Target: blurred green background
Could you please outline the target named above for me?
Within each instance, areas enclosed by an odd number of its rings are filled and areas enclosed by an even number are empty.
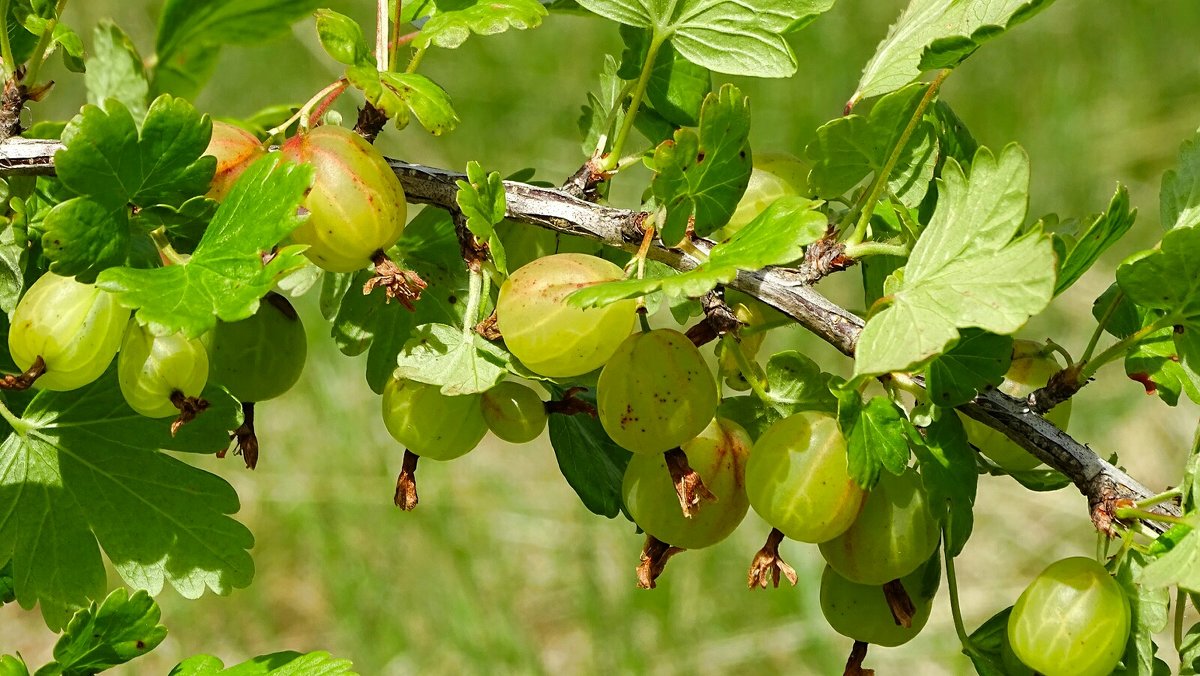
[[[208,651],[231,663],[270,651],[327,649],[354,660],[362,674],[457,673],[839,673],[851,643],[826,627],[816,604],[821,560],[815,547],[787,542],[782,551],[802,576],[797,588],[747,592],[745,570],[769,529],[752,514],[727,542],[674,558],[656,591],[637,591],[633,574],[642,540],[628,522],[592,516],[562,480],[546,441],[520,448],[490,439],[472,454],[452,463],[422,463],[420,508],[406,515],[390,504],[402,452],[385,432],[359,361],[339,356],[310,299],[303,303],[313,354],[299,387],[260,409],[261,460],[257,472],[246,472],[237,457],[199,463],[233,482],[243,500],[242,518],[256,534],[256,583],[230,596],[187,601],[167,590],[160,599],[170,636],[156,652],[113,673],[160,675],[185,656]],[[1079,353],[1093,325],[1089,304],[1110,283],[1113,263],[1158,239],[1157,188],[1181,141],[1200,125],[1200,5],[1193,0],[1061,0],[1041,16],[985,48],[949,79],[942,93],[983,143],[995,147],[1017,140],[1034,160],[1032,214],[1082,215],[1105,207],[1118,181],[1129,186],[1142,215],[1129,239],[1022,334],[1038,340],[1050,336]],[[469,40],[460,50],[429,53],[421,68],[451,93],[464,124],[442,139],[415,128],[383,135],[380,146],[388,155],[458,169],[472,158],[505,174],[532,165],[548,181],[566,176],[582,163],[575,122],[605,52],[619,50],[616,25],[598,19],[553,15],[537,30]],[[1093,553],[1096,543],[1083,498],[1073,490],[1031,495],[1006,478],[983,477],[977,502],[975,534],[958,563],[966,624],[972,628],[1011,602],[1032,576],[1058,557]],[[737,81],[753,98],[755,148],[801,152],[817,125],[839,114],[864,64],[904,4],[899,0],[845,0],[794,39],[801,71],[789,81]],[[1131,472],[1156,489],[1177,480],[1197,414],[1192,404],[1168,409],[1112,366],[1079,395],[1071,430],[1103,454],[1117,451]],[[249,48],[229,48],[198,105],[216,115],[244,115],[270,103],[301,102],[340,74],[340,68],[322,54],[309,20],[281,39]],[[897,649],[873,649],[866,663],[882,674],[971,672],[958,648],[944,587],[928,627],[914,642]],[[86,33],[97,19],[111,16],[150,54],[160,2],[78,0],[67,7],[67,22]],[[12,605],[0,608],[0,651],[21,651],[32,665],[46,661],[53,641],[37,614]],[[80,79],[60,72],[60,84],[49,101],[32,109],[34,119],[70,117],[83,100]],[[797,329],[778,332],[775,347],[800,346],[835,372],[849,363]],[[373,2],[330,2],[370,26]],[[858,291],[834,278],[822,290],[853,303]]]

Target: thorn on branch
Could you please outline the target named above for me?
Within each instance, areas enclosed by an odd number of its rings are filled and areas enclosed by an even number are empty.
[[[577,396],[582,392],[586,392],[588,388],[584,387],[571,387],[566,390],[560,400],[553,400],[543,403],[547,414],[573,415],[582,414],[595,418],[597,414],[596,408],[589,402]]]
[[[843,676],[874,676],[874,670],[864,668],[863,663],[867,655],[868,644],[861,641],[855,641],[852,648],[845,667]]]
[[[883,585],[882,589],[884,596],[896,625],[907,629],[911,628],[913,618],[916,613],[916,608],[900,579],[895,579]]]
[[[768,537],[765,544],[755,555],[748,573],[748,587],[752,590],[757,587],[765,589],[769,581],[778,589],[781,573],[794,587],[798,582],[798,577],[794,569],[784,561],[778,550],[779,546],[785,537],[781,531],[773,528]]]
[[[385,291],[387,303],[396,298],[409,311],[414,310],[414,305],[427,285],[416,272],[401,268],[382,251],[378,251],[372,256],[372,261],[375,265],[375,275],[366,282],[363,288],[364,295],[368,295],[376,288],[382,287]]]
[[[664,453],[667,466],[670,472],[683,513],[686,518],[692,518],[698,511],[702,502],[717,502],[718,498],[704,484],[702,479],[698,473],[690,467],[686,455],[683,450],[677,447]]]
[[[404,455],[402,469],[397,479],[394,503],[404,511],[411,511],[416,508],[418,501],[416,473],[419,456],[406,449]]]
[[[45,361],[39,354],[29,368],[24,372],[20,374],[5,374],[0,380],[0,390],[20,391],[29,389],[35,382],[40,377],[45,373],[46,369]]]
[[[182,426],[193,420],[210,406],[209,402],[201,398],[188,396],[181,391],[176,390],[171,393],[170,398],[171,403],[180,411],[180,415],[171,423],[170,430],[173,438]]]
[[[682,548],[672,546],[659,540],[651,535],[647,534],[646,539],[640,558],[640,563],[636,570],[637,578],[637,588],[642,589],[656,589],[656,580],[662,573],[671,557],[686,550]]]

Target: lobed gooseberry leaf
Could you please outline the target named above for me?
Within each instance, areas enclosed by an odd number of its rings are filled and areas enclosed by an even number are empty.
[[[910,425],[900,409],[888,397],[875,397],[864,404],[857,390],[844,384],[833,384],[831,390],[838,402],[837,411],[838,422],[847,443],[848,467],[850,475],[859,485],[868,490],[873,487],[878,480],[882,468],[897,476],[904,472],[910,455],[908,440],[908,429]]]
[[[292,22],[309,15],[322,4],[319,0],[206,0],[200,3],[193,0],[167,0],[160,14],[156,42],[156,63],[151,84],[153,93],[170,93],[186,98],[194,98],[214,72],[221,46],[229,44],[253,45],[285,33]]]
[[[297,209],[314,176],[311,167],[284,162],[276,152],[263,157],[246,169],[217,211],[190,259],[180,264],[151,269],[120,267],[107,269],[98,277],[98,285],[119,296],[121,303],[136,310],[141,323],[153,325],[156,334],[181,331],[190,337],[196,337],[215,326],[217,320],[236,321],[253,315],[259,301],[284,275],[306,264],[299,246],[290,246],[271,252],[299,223]],[[264,264],[264,256],[272,257]]]
[[[412,46],[419,49],[434,46],[453,49],[458,47],[473,33],[480,35],[491,35],[505,32],[511,28],[522,30],[536,28],[549,13],[543,5],[535,0],[458,0],[453,2],[444,0],[436,3],[437,9],[422,27]]]
[[[1191,592],[1200,592],[1200,531],[1196,531],[1200,523],[1200,515],[1192,514],[1185,523],[1176,524],[1152,543],[1150,553],[1157,557],[1141,570],[1135,581],[1140,585],[1152,588],[1166,588],[1172,586]]]
[[[903,133],[929,89],[929,85],[917,82],[881,98],[866,117],[854,114],[832,120],[818,129],[816,138],[807,146],[806,154],[813,163],[808,185],[822,198],[838,197],[847,193],[869,175],[876,175],[885,168]],[[917,207],[922,201],[934,176],[939,148],[935,125],[926,118],[919,122],[901,150],[887,178],[889,192],[897,197],[906,207]]]
[[[0,606],[13,602],[16,598],[15,593],[15,587],[13,577],[13,565],[11,560],[0,566]]]
[[[667,3],[656,0],[579,0],[579,6],[624,25],[652,29],[658,39],[671,41],[680,54],[693,63],[720,73],[766,77],[788,77],[795,73],[797,66],[796,57],[783,35],[803,26],[833,6],[835,0],[745,0],[738,2],[713,2],[709,0],[683,0]]]
[[[37,676],[52,676],[97,673],[127,662],[151,651],[161,643],[168,633],[166,627],[159,623],[161,612],[154,600],[142,589],[130,594],[124,587],[113,590],[101,603],[94,602],[77,612],[62,633],[53,650],[54,661],[36,671]]]
[[[410,111],[428,132],[436,136],[456,128],[460,120],[453,108],[449,95],[439,85],[423,75],[412,73],[379,72],[372,66],[358,65],[347,69],[346,76],[355,87],[362,90],[367,101],[391,118],[398,129],[406,127],[410,120]]]
[[[318,9],[315,14],[318,38],[322,46],[331,57],[343,64],[353,66],[376,67],[371,48],[367,43],[362,29],[356,21],[345,15],[330,9]]]
[[[19,430],[0,443],[0,560],[12,559],[17,601],[27,609],[39,604],[47,624],[54,630],[65,625],[72,611],[103,595],[106,580],[101,548],[125,583],[156,595],[167,581],[186,598],[198,598],[207,588],[222,594],[248,585],[254,570],[248,551],[254,540],[247,529],[229,516],[239,509],[236,492],[222,479],[155,449],[211,453],[228,447],[228,431],[238,426],[238,403],[223,390],[210,386],[202,394],[211,407],[171,437],[169,419],[148,419],[131,411],[118,390],[115,363],[105,376],[83,388],[68,392],[39,391],[23,413]]]
[[[934,122],[937,133],[939,151],[945,157],[951,157],[955,159],[962,165],[969,164],[978,150],[979,144],[965,124],[949,104],[942,99],[936,99],[927,110],[926,118]]]
[[[97,25],[93,34],[92,49],[86,61],[85,81],[89,103],[99,106],[109,99],[115,99],[121,102],[136,120],[140,120],[146,115],[149,90],[149,81],[143,60],[133,42],[123,30],[109,20],[102,20]]]
[[[127,206],[123,205],[105,205],[85,196],[64,201],[51,209],[44,221],[45,232],[42,239],[43,249],[52,262],[50,270],[60,275],[77,276],[84,282],[92,282],[102,270],[129,263],[133,240]]]
[[[55,154],[55,170],[63,184],[77,194],[110,206],[168,204],[179,204],[189,198],[206,192],[215,170],[216,158],[204,155],[211,136],[211,121],[185,100],[164,95],[152,102],[140,129],[127,107],[115,99],[106,100],[102,107],[88,104],[66,127],[61,138],[66,146]]]
[[[726,84],[720,90],[705,97],[698,130],[682,129],[675,131],[673,140],[663,142],[655,150],[653,160],[656,172],[650,186],[656,202],[665,209],[665,218],[661,228],[661,240],[671,245],[678,244],[690,224],[698,236],[706,236],[728,222],[747,186],[752,169],[751,154],[748,139],[750,124],[749,100],[734,85]]]
[[[1000,334],[1011,334],[1048,305],[1054,288],[1055,259],[1049,240],[1036,230],[1017,236],[1027,210],[1030,165],[1022,148],[1012,143],[996,157],[984,147],[977,152],[969,179],[957,162],[948,159],[939,182],[939,197],[934,215],[915,246],[902,274],[891,277],[890,304],[869,318],[856,348],[855,377],[859,377],[912,368],[939,354],[958,338],[960,329],[974,327]]]
[[[1173,335],[1182,365],[1194,373],[1200,372],[1200,275],[1200,228],[1188,227],[1169,230],[1157,249],[1135,256],[1118,267],[1116,278],[1121,289],[1130,300],[1142,308],[1160,311],[1162,316],[1157,320],[1160,325],[1175,327]]]
[[[443,324],[427,324],[417,326],[399,354],[395,374],[396,379],[406,379],[440,386],[442,394],[449,396],[472,394],[484,392],[500,382],[507,373],[506,366],[509,360],[507,353],[481,336],[469,326],[467,330]]]
[[[581,107],[581,114],[577,124],[583,139],[581,148],[585,155],[601,154],[607,151],[611,143],[610,138],[613,128],[619,125],[624,118],[624,110],[617,108],[624,90],[624,83],[617,73],[617,61],[610,55],[606,54],[599,78],[599,92],[587,92],[588,103]],[[605,143],[601,145],[601,138],[605,138]]]
[[[908,6],[876,49],[876,53],[865,67],[858,86],[848,105],[852,107],[860,100],[894,91],[912,82],[924,71],[939,68],[952,68],[970,55],[984,42],[994,38],[1030,18],[1050,5],[1054,0],[911,0]]]
[[[1179,646],[1180,676],[1194,676],[1200,672],[1200,624],[1195,624],[1184,634],[1183,639]]]
[[[20,656],[6,655],[0,655],[0,674],[7,676],[29,676],[29,672],[28,667]]]
[[[502,274],[507,274],[506,259],[503,244],[494,227],[504,220],[507,206],[504,186],[499,173],[494,171],[487,175],[477,161],[470,161],[467,166],[467,180],[456,180],[459,189],[456,195],[456,201],[466,219],[467,228],[479,240],[486,243],[493,260]]]
[[[624,472],[632,454],[612,441],[597,418],[584,414],[574,415],[551,415],[548,422],[549,436],[562,475],[590,512],[613,519],[624,510],[621,488]],[[560,399],[565,392],[554,385],[548,385],[555,398]],[[590,393],[576,396],[595,406],[595,399]]]
[[[657,113],[676,127],[698,125],[704,99],[712,91],[712,80],[710,70],[689,61],[680,55],[668,40],[659,48],[647,82],[646,98]],[[618,76],[625,80],[638,80],[650,47],[651,31],[622,24],[619,30],[625,44]]]
[[[1117,565],[1114,576],[1128,600],[1130,608],[1130,632],[1125,653],[1122,660],[1123,668],[1113,673],[1127,675],[1155,673],[1156,650],[1154,635],[1166,628],[1169,617],[1170,594],[1168,589],[1139,584],[1139,578],[1149,561],[1145,554],[1130,548],[1124,552]]]
[[[956,344],[943,354],[931,361],[926,370],[926,388],[931,402],[941,407],[952,407],[964,404],[988,387],[996,387],[1002,383],[1011,363],[1013,340],[1010,336],[1002,336],[975,329],[964,329]]]
[[[1062,236],[1056,233],[1054,237],[1054,243],[1059,263],[1055,295],[1060,294],[1071,286],[1096,262],[1103,253],[1120,239],[1133,225],[1138,211],[1130,207],[1128,189],[1119,185],[1117,191],[1111,200],[1107,210],[1093,219],[1069,242]]]
[[[1175,406],[1183,392],[1194,402],[1200,402],[1200,376],[1180,359],[1173,327],[1166,327],[1149,334],[1128,349],[1125,355],[1124,365],[1127,376],[1141,385],[1147,393],[1157,394],[1165,404]],[[1143,328],[1148,327],[1163,316],[1163,311],[1137,307],[1114,283],[1093,303],[1092,314],[1099,321],[1105,314],[1110,315],[1104,329],[1118,338],[1124,338]]]
[[[336,658],[324,651],[318,651],[305,654],[292,651],[286,651],[259,656],[231,667],[226,668],[221,660],[211,655],[198,655],[187,659],[172,669],[168,676],[357,676],[351,663],[348,659]]]
[[[833,414],[837,412],[838,402],[830,390],[830,375],[820,370],[820,366],[802,353],[790,350],[777,353],[770,358],[765,369],[769,401],[764,401],[756,396],[726,397],[719,406],[718,416],[728,418],[740,424],[755,440],[769,427],[777,421],[796,413],[804,411],[820,411]]]
[[[922,482],[927,494],[931,512],[943,523],[943,544],[949,556],[956,557],[962,551],[972,532],[973,526],[973,511],[978,479],[975,454],[968,443],[965,431],[959,418],[949,409],[943,409],[927,428],[924,437],[914,436],[912,447],[920,465]]]
[[[720,284],[732,281],[740,270],[758,270],[770,265],[779,265],[801,259],[805,247],[824,236],[827,226],[827,216],[817,210],[823,203],[796,196],[785,196],[775,201],[752,221],[726,241],[713,247],[707,261],[684,273],[602,283],[580,289],[569,297],[571,302],[582,307],[604,306],[622,299],[640,297],[660,290],[670,298],[699,297]]]
[[[1182,144],[1178,156],[1178,166],[1169,170],[1164,174],[1160,191],[1160,207],[1161,223],[1164,228],[1192,227],[1200,223],[1200,130]]]

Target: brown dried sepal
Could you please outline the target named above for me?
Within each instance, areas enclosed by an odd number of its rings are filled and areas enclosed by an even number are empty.
[[[651,535],[647,534],[646,539],[640,558],[640,563],[636,570],[638,589],[656,589],[656,580],[663,572],[669,560],[673,556],[686,550],[682,548],[675,547],[659,540]]]
[[[188,396],[176,389],[170,396],[171,403],[180,411],[180,415],[172,423],[170,427],[171,435],[175,436],[181,427],[194,419],[209,407],[209,402],[201,398]]]
[[[874,670],[865,668],[862,666],[867,654],[868,644],[861,641],[855,641],[852,648],[845,667],[843,676],[874,676]]]
[[[498,319],[494,310],[489,316],[476,325],[474,331],[488,341],[500,341],[503,337],[498,325]]]
[[[664,454],[667,466],[670,472],[683,513],[686,518],[691,518],[697,513],[702,502],[717,502],[718,498],[703,484],[703,480],[697,472],[690,467],[685,453],[678,447],[668,451]]]
[[[825,237],[809,245],[805,250],[805,255],[800,270],[801,282],[810,285],[829,275],[849,268],[858,262],[844,255],[845,247],[844,243],[838,241],[836,229],[831,226]]]
[[[742,325],[731,308],[725,303],[721,293],[717,291],[712,291],[702,296],[701,303],[705,314],[705,318],[688,329],[686,336],[695,346],[699,347],[715,340],[725,334],[738,331]]]
[[[378,251],[372,258],[375,268],[375,275],[364,284],[363,291],[364,295],[368,295],[376,288],[384,288],[386,296],[386,301],[397,300],[409,311],[414,310],[414,304],[420,297],[421,293],[427,286],[426,282],[415,272],[401,268],[382,251]]]
[[[772,529],[764,545],[755,555],[748,573],[748,587],[752,590],[757,587],[765,589],[769,582],[778,589],[781,573],[794,587],[798,582],[798,577],[794,569],[784,561],[778,550],[779,546],[785,537],[783,533],[777,529]]]
[[[389,120],[386,114],[367,101],[359,111],[354,131],[364,138],[367,142],[373,144],[378,136]]]
[[[404,511],[413,511],[419,502],[417,490],[416,473],[419,456],[406,449],[404,455],[402,469],[397,479],[394,503]]]
[[[46,370],[46,366],[43,358],[39,355],[35,359],[32,365],[24,372],[20,374],[5,374],[0,380],[0,389],[17,391],[29,389],[40,376],[44,374]]]
[[[900,579],[895,579],[883,585],[882,589],[894,621],[897,625],[907,629],[911,628],[913,618],[916,612],[915,606]]]
[[[234,441],[234,453],[242,456],[247,468],[252,470],[256,468],[259,455],[259,445],[256,435],[254,423],[254,416],[255,406],[254,402],[242,402],[243,418],[242,424],[230,435],[230,439]],[[220,459],[225,457],[227,451],[222,450],[217,455]]]
[[[594,418],[597,414],[596,408],[589,402],[578,397],[579,393],[588,391],[586,387],[570,387],[564,393],[562,399],[545,402],[544,406],[547,414],[571,415],[584,414]]]

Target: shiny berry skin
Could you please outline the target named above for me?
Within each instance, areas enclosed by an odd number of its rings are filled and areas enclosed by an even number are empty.
[[[307,340],[303,324],[291,304],[285,297],[272,292],[262,299],[258,311],[249,318],[235,322],[218,322],[216,327],[201,338],[209,352],[210,378],[227,389],[242,402],[259,402],[275,398],[289,390],[299,379],[306,361]]]
[[[212,136],[204,155],[214,156],[217,160],[217,167],[207,196],[218,201],[223,200],[244,170],[257,159],[267,152],[259,139],[249,132],[234,125],[214,120],[212,128]]]
[[[632,334],[624,341],[604,366],[597,385],[597,402],[598,416],[605,430],[618,445],[635,453],[661,453],[678,446],[700,434],[714,417],[718,401],[716,382],[697,347],[683,334],[671,328]]]
[[[118,383],[126,401],[134,411],[146,417],[159,418],[177,415],[181,412],[171,400],[176,391],[186,397],[199,397],[207,382],[209,371],[209,360],[204,346],[199,339],[189,339],[179,333],[157,336],[133,319],[126,331],[118,358]]]
[[[911,618],[911,626],[907,628],[897,624],[886,599],[883,587],[875,585],[862,585],[847,580],[827,565],[821,579],[820,602],[823,615],[835,631],[851,639],[885,647],[894,647],[906,643],[919,634],[928,621],[940,580],[940,561],[935,555],[915,571],[900,580],[916,611]]]
[[[83,284],[72,278],[46,273],[29,287],[12,314],[8,340],[10,353],[17,366],[24,370],[29,368],[39,355],[45,360],[46,372],[34,382],[37,388],[58,391],[73,390],[93,382],[105,372],[117,353],[130,315],[129,310],[121,307],[114,296],[91,284]]]
[[[486,434],[488,429],[481,410],[479,394],[449,396],[441,394],[439,386],[409,380],[392,378],[385,388],[382,400],[382,409],[385,426],[394,439],[418,456],[435,460],[450,460],[464,455],[476,447]]]
[[[547,426],[547,416],[545,405],[535,391],[528,387],[512,381],[506,381],[498,384],[482,394],[481,398],[482,414],[489,429],[499,438],[510,443],[522,444],[535,440]]]
[[[295,243],[310,245],[305,253],[316,265],[330,272],[352,272],[368,267],[377,252],[385,251],[397,242],[402,233],[407,215],[404,191],[398,179],[381,154],[355,132],[338,126],[325,125],[288,139],[281,147],[281,152],[292,161],[311,164],[315,171],[314,181],[302,205],[309,215],[290,237]]]
[[[594,284],[623,278],[623,271],[613,263],[597,257],[580,254],[555,254],[535,260],[512,273],[500,288],[496,308],[498,325],[508,349],[528,368],[538,374],[554,378],[566,378],[590,372],[604,365],[633,328],[637,304],[636,300],[622,300],[600,308],[581,309],[569,304],[565,298],[579,289]]]
[[[765,152],[753,154],[753,169],[748,185],[729,222],[712,235],[718,241],[729,238],[754,219],[779,197],[808,194],[808,175],[810,168],[806,163],[788,153]]]

